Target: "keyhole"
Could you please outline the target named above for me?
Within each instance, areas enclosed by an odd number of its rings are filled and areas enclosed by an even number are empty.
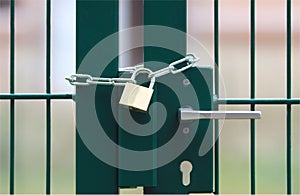
[[[184,186],[188,186],[190,183],[190,175],[193,168],[192,163],[188,161],[184,161],[182,162],[181,162],[180,166],[180,170],[182,173],[182,182]]]

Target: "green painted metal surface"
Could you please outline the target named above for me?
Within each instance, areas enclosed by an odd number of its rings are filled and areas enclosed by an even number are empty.
[[[13,94],[15,93],[15,42],[15,0],[11,0],[10,9],[10,60],[10,93]],[[10,194],[14,194],[14,179],[15,173],[14,169],[15,159],[15,100],[11,100],[10,103]]]
[[[46,194],[51,194],[51,100],[49,97],[46,101],[46,119],[47,123],[46,132],[47,133],[46,140],[46,146],[47,144],[46,151]],[[46,37],[46,66],[46,93],[50,94],[51,92],[51,0],[47,0],[46,11],[46,22],[47,26]]]
[[[286,9],[286,21],[287,25],[286,26],[286,32],[287,36],[286,45],[287,50],[286,53],[286,70],[287,68],[286,75],[286,98],[290,99],[291,98],[292,90],[292,9],[292,2],[291,0],[287,0]],[[292,122],[291,113],[292,109],[290,104],[288,104],[286,108],[287,115],[286,118],[287,123],[286,124],[287,137],[286,140],[287,145],[286,150],[286,164],[287,162],[286,180],[287,189],[286,193],[288,194],[292,194]]]
[[[118,31],[118,0],[100,1],[96,1],[92,0],[88,1],[76,0],[76,7],[76,63],[78,68],[86,54],[100,41],[111,34]],[[91,193],[96,194],[114,194],[118,193],[117,173],[117,169],[110,166],[101,161],[92,154],[85,145],[77,132],[76,139],[76,194],[83,194]],[[95,101],[96,105],[96,109],[100,123],[106,125],[105,129],[109,129],[110,138],[117,143],[117,125],[109,111],[111,110],[110,104],[106,103],[111,101],[110,97],[111,95],[112,87],[107,87],[99,86],[96,91],[96,98],[102,99],[99,101]],[[118,77],[118,62],[116,58],[110,63],[108,67],[104,72],[102,76],[113,77]],[[84,95],[84,89],[77,86],[76,95]],[[118,43],[116,39],[115,44],[110,46],[113,49],[118,50]],[[101,66],[101,62],[95,62],[95,66]]]
[[[158,25],[175,28],[184,32],[186,32],[186,0],[168,1],[161,0],[163,1],[144,0],[144,25]],[[177,42],[176,52],[163,48],[147,46],[156,40],[149,30],[145,29],[144,34],[144,40],[145,44],[144,51],[144,66],[151,69],[153,71],[164,67],[170,63],[186,55],[186,38],[182,36],[179,40],[177,36],[172,36],[164,37],[164,41],[172,43]],[[157,186],[157,169],[153,170],[145,171],[125,171],[123,170],[119,171],[119,186]],[[154,150],[157,146],[157,133],[150,136],[141,137],[137,137],[129,134],[120,128],[119,135],[119,144],[126,146],[132,149],[141,150]],[[149,120],[149,116],[141,113],[133,113],[132,115],[136,120],[141,122]],[[155,167],[157,155],[155,151],[150,155],[153,155],[153,165]],[[156,119],[152,118],[153,132],[156,128]],[[119,153],[119,161],[122,162],[126,157]],[[153,109],[153,116],[156,116],[157,110]],[[160,65],[152,63],[151,61],[161,62]],[[156,93],[156,89],[152,101],[155,101]],[[122,107],[120,110],[120,114],[122,114]],[[169,99],[169,96],[165,97]]]
[[[131,171],[119,169],[118,180],[118,185],[121,187],[147,186],[157,186],[157,173],[156,169],[152,169],[145,171]],[[157,140],[155,132],[151,135],[145,136],[138,136],[125,131],[122,127],[119,126],[118,143],[120,146],[135,151],[141,151],[152,150],[157,147]],[[119,106],[119,124],[126,123],[128,124],[130,120],[128,117],[132,117],[135,122],[139,124],[143,124],[150,123],[149,127],[150,131],[154,132],[156,128],[156,121],[157,111],[155,108],[147,112],[143,112],[132,110],[130,112],[131,115],[124,114],[129,111],[127,107]],[[118,162],[121,168],[123,162],[132,160],[131,158],[119,151]],[[142,75],[137,78],[139,83],[146,87],[149,86],[149,82],[146,81],[148,80],[145,76],[147,75]],[[153,162],[153,167],[156,166],[156,161],[157,155],[155,151],[154,151],[149,154],[149,158]],[[154,86],[154,92],[150,104],[156,101],[156,97],[157,91],[156,86]],[[136,128],[132,130],[145,131],[145,129],[136,127]],[[120,96],[123,90],[120,88]],[[150,116],[150,112],[153,117]],[[142,161],[139,163],[143,163],[143,159]]]
[[[187,86],[184,86],[182,78],[175,75],[169,75],[158,79],[157,86],[157,101],[163,104],[167,111],[167,118],[165,123],[157,134],[157,143],[158,147],[168,143],[173,137],[177,131],[179,131],[180,140],[184,141],[194,135],[194,137],[188,147],[176,158],[169,163],[157,169],[157,187],[146,187],[144,190],[145,194],[184,194],[200,192],[213,192],[213,149],[209,150],[204,156],[198,156],[200,146],[207,131],[210,138],[205,141],[212,144],[213,138],[213,129],[211,125],[209,125],[210,120],[200,120],[198,125],[192,122],[190,123],[179,124],[178,118],[178,108],[186,106],[190,106],[194,109],[201,110],[212,110],[212,99],[213,73],[212,68],[193,68],[184,72],[185,77],[188,78],[191,84]],[[182,174],[180,170],[180,163],[186,160],[192,162],[193,168],[191,174],[191,182],[189,186],[184,186],[182,183]],[[194,89],[200,104],[191,101],[193,94]],[[158,155],[156,160],[160,161],[166,156]],[[173,85],[179,87],[174,91],[169,86]],[[187,127],[190,132],[186,134],[183,129]]]
[[[186,150],[185,150],[174,159],[164,166],[154,170],[146,171],[129,171],[119,170],[119,186],[124,187],[145,186],[144,190],[145,194],[159,194],[163,193],[178,194],[187,194],[193,192],[213,192],[213,150],[211,149],[207,154],[202,157],[198,156],[199,149],[206,133],[210,134],[210,138],[206,141],[212,145],[213,139],[213,128],[209,124],[210,120],[202,120],[199,125],[194,123],[187,123],[180,125],[178,119],[178,108],[189,105],[195,109],[208,110],[212,110],[212,98],[213,72],[212,68],[193,68],[183,73],[188,78],[191,84],[186,87],[183,83],[182,76],[174,75],[170,74],[162,77],[157,80],[155,87],[155,94],[151,102],[158,102],[164,105],[167,112],[167,117],[161,129],[152,135],[143,137],[132,135],[119,127],[119,145],[132,150],[140,151],[151,150],[162,146],[172,140],[175,134],[179,130],[182,141],[186,140],[190,135],[183,133],[183,128],[188,127],[191,132],[197,132],[193,140]],[[139,123],[143,124],[152,121],[154,131],[157,127],[158,115],[157,107],[153,111],[151,119],[148,113],[143,113],[135,111],[131,111],[131,116]],[[189,160],[193,164],[193,168],[191,180],[191,185],[187,187],[183,186],[182,181],[182,174],[180,171],[180,163],[185,160]],[[129,120],[128,116],[122,114],[129,109],[119,106],[119,117],[120,123],[125,123]],[[153,152],[153,166],[157,165],[157,161],[161,161],[166,156],[157,154],[157,152]],[[119,152],[119,162],[131,160],[126,156]],[[196,103],[192,101],[193,90],[195,90],[200,106]],[[172,89],[168,86],[175,86],[179,89]],[[176,152],[174,147],[173,151],[168,151],[169,153]],[[136,129],[139,131],[145,131],[145,129]],[[180,105],[178,97],[182,100]],[[146,82],[144,86],[149,85]]]
[[[250,9],[251,13],[250,14],[251,22],[250,20],[251,26],[251,31],[250,35],[251,37],[251,41],[250,60],[251,66],[250,70],[251,78],[250,83],[251,81],[250,94],[251,98],[255,98],[255,85],[256,81],[255,76],[255,59],[256,61],[255,52],[255,21],[255,0],[251,0],[251,4]],[[256,187],[255,166],[255,156],[256,158],[255,151],[255,137],[256,129],[255,120],[251,118],[250,123],[250,161],[251,181],[251,194],[255,194]],[[255,104],[251,104],[250,106],[252,111],[256,110],[255,109]]]
[[[144,0],[144,25],[158,25],[173,28],[181,31],[186,33],[186,15],[187,11],[186,0],[175,0],[177,1],[163,0],[159,1],[153,0]],[[186,55],[186,37],[179,37],[175,35],[169,34],[170,35],[164,38],[165,43],[176,43],[177,46],[176,51],[172,51],[165,48],[153,47],[144,47],[144,58],[145,66],[154,70],[164,67],[161,65],[155,66],[151,63],[146,63],[149,61],[155,61],[162,62],[167,64],[172,62],[176,59],[179,59]],[[148,45],[155,41],[155,39],[150,31],[145,30],[144,37],[145,45]]]
[[[219,0],[214,0],[214,59],[215,67],[214,75],[215,95],[217,99],[219,96]],[[215,148],[214,156],[214,160],[215,164],[214,169],[214,185],[215,183],[214,189],[215,187],[214,192],[215,194],[219,194],[219,141],[218,137],[219,133],[219,123],[216,119],[214,124],[215,130],[215,141],[214,150]],[[215,110],[218,110],[218,104],[215,105]]]

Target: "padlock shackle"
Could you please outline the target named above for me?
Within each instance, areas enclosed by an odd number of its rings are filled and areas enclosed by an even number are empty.
[[[146,68],[140,68],[136,70],[135,70],[132,75],[131,78],[132,80],[136,80],[135,79],[138,75],[142,73],[147,74],[149,75],[153,73],[150,69]],[[149,88],[153,89],[155,82],[155,77],[151,77]]]

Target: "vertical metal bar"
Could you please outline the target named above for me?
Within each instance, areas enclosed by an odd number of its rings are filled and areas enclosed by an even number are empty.
[[[15,120],[14,116],[15,106],[15,100],[11,98],[10,103],[10,194],[14,194],[14,172],[15,152],[15,147],[14,149],[15,141],[15,131],[14,124]],[[15,53],[15,41],[14,43],[15,37],[15,16],[14,18],[15,10],[15,1],[11,0],[10,9],[10,93],[13,94],[14,92],[14,73],[15,61],[14,57]]]
[[[291,142],[291,104],[287,104],[287,136],[287,155],[286,153],[287,157],[286,156],[287,163],[287,194],[291,194],[292,188],[292,178],[291,173],[292,175],[291,166],[291,147],[292,147],[291,144],[292,140]]]
[[[200,144],[196,142],[192,142],[190,146],[173,161],[166,165],[157,169],[158,180],[157,181],[158,186],[152,187],[144,187],[144,194],[169,194],[173,191],[177,194],[187,194],[193,192],[204,192],[208,193],[213,191],[213,151],[211,150],[204,156],[199,158],[195,156],[195,152],[197,153],[200,151],[193,151]],[[165,26],[178,29],[186,33],[186,0],[174,1],[166,0],[162,1],[144,0],[144,25],[156,25]],[[162,68],[162,63],[154,65],[151,61],[162,62],[167,64],[175,59],[181,58],[186,52],[186,37],[179,36],[174,33],[174,36],[170,31],[169,36],[164,37],[164,43],[176,43],[176,53],[170,49],[164,49],[157,47],[148,47],[153,43],[157,44],[158,41],[153,42],[153,31],[146,29],[145,28],[144,51],[145,66],[149,66],[152,70],[155,68]],[[182,177],[178,171],[178,167],[183,159],[190,159],[193,163],[194,174],[195,178],[199,172],[202,176],[206,174],[201,182],[196,182],[192,185],[184,187],[183,185],[180,185],[178,178]],[[203,87],[203,83],[199,80],[201,78],[198,71],[192,71],[185,72],[186,77],[192,80],[197,78],[199,85],[193,85],[198,93]],[[212,81],[213,77],[211,69],[201,69],[203,70],[199,70],[203,76],[206,74],[209,81],[208,87],[212,87]],[[158,136],[157,140],[158,146],[167,143],[171,139],[167,136]],[[175,123],[162,127],[166,130],[173,134],[177,128],[176,123]],[[202,105],[207,104],[207,109],[212,109],[211,101],[211,94],[207,94],[209,101],[207,101],[203,98]],[[161,86],[158,85],[158,99],[162,100],[163,94],[168,95]],[[165,105],[176,105],[178,103],[169,98],[170,104]],[[198,134],[199,138],[204,135],[202,133]],[[174,111],[168,110],[168,115]],[[163,156],[158,156],[158,162],[160,159]],[[212,129],[208,129],[212,134]],[[203,122],[199,127],[203,125],[205,124]],[[208,142],[213,141],[211,138]],[[173,175],[170,177],[170,172]],[[178,52],[177,48],[181,50]],[[208,126],[202,126],[206,128]],[[194,156],[189,156],[194,154]]]
[[[148,0],[144,0],[144,26],[152,25],[156,25],[173,28],[182,32],[187,32],[187,0],[164,0],[158,1]],[[169,48],[164,49],[160,47],[149,47],[151,44],[160,42],[160,39],[153,38],[153,32],[148,28],[144,28],[144,66],[154,71],[164,67],[164,63],[168,64],[176,59],[179,59],[186,55],[187,40],[186,36],[179,36],[172,32],[168,36],[160,35],[164,37],[165,42],[171,45],[171,43],[176,41],[176,50],[172,50]],[[168,191],[173,194],[175,192],[179,194],[185,194],[185,189],[179,188],[170,189],[168,185],[166,185],[165,181],[174,182],[174,175],[170,176],[173,178],[166,179],[165,176],[169,176],[168,172],[175,166],[177,166],[175,160],[162,168],[156,169],[145,172],[149,178],[153,178],[150,185],[144,188],[144,194],[162,194]],[[147,143],[151,143],[153,163],[157,164],[161,158],[156,151],[158,146],[169,141],[165,139],[167,137],[160,137],[154,132],[153,136],[149,136],[149,139],[144,141]],[[158,128],[156,118],[151,120],[153,131]],[[175,128],[168,126],[167,128],[169,133],[175,133]],[[155,90],[153,102],[157,100],[159,97]],[[153,65],[152,61],[163,62],[157,65]],[[154,109],[152,114],[157,113],[158,109]],[[160,91],[158,87],[156,91]],[[166,129],[162,130],[166,132]]]
[[[215,93],[218,98],[219,92],[219,8],[219,4],[218,0],[215,0],[214,3],[214,46],[215,74]],[[218,120],[215,120],[215,194],[219,194],[219,141],[218,137],[219,133],[219,125]],[[218,109],[218,104],[215,104],[216,108],[214,109]]]
[[[251,57],[251,93],[251,99],[255,98],[255,0],[251,0],[251,7],[250,5],[251,13],[251,22],[250,20],[251,26],[251,35],[250,33],[251,39],[251,49],[250,53]],[[251,119],[251,125],[250,123],[251,133],[250,139],[251,147],[251,152],[250,156],[251,160],[251,194],[255,194],[255,120],[253,119]],[[254,111],[255,109],[255,105],[253,102],[251,105],[251,111]]]
[[[76,65],[78,73],[82,73],[79,68],[84,58],[98,43],[114,33],[118,31],[119,16],[118,12],[119,0],[113,0],[99,1],[101,0],[88,1],[76,0]],[[118,169],[107,164],[97,158],[89,149],[85,140],[80,137],[79,128],[76,132],[76,194],[118,194]],[[101,101],[95,101],[95,108],[98,116],[102,116],[97,119],[104,128],[106,133],[112,141],[118,144],[118,126],[113,115],[112,110],[117,108],[118,105],[117,98],[111,98],[113,87],[97,87],[95,95],[96,98],[101,98]],[[107,66],[102,76],[113,77],[118,77],[118,57],[109,64],[98,64],[103,67]],[[76,121],[83,120],[83,105],[86,105],[88,98],[80,99],[80,98],[76,100]],[[105,49],[108,55],[117,56],[119,48],[118,45],[119,40],[118,36],[114,36],[109,47]],[[91,89],[76,87],[76,97],[86,96],[87,91]],[[107,152],[111,152],[112,158],[118,158],[117,148],[113,147],[114,148],[107,148]],[[111,105],[115,105],[112,109]],[[103,112],[107,114],[102,115]]]
[[[51,100],[49,97],[46,101],[46,194],[50,194],[51,183]],[[46,9],[46,93],[49,94],[51,93],[51,79],[50,75],[51,69],[51,0],[47,0]]]
[[[286,75],[287,79],[287,99],[291,99],[291,35],[291,0],[287,0],[287,43],[286,41],[287,47],[287,54],[286,52],[287,58],[287,71]],[[292,178],[291,176],[292,172],[291,167],[291,148],[292,146],[291,141],[292,143],[291,136],[291,104],[287,104],[287,131],[287,180],[287,194],[291,194],[292,193],[291,182]]]

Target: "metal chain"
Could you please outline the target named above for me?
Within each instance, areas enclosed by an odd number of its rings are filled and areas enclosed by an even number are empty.
[[[187,54],[186,57],[185,57],[181,59],[171,63],[168,67],[161,69],[150,74],[149,73],[149,78],[155,77],[156,78],[163,76],[170,73],[175,74],[182,72],[190,68],[198,61],[199,61],[199,57],[198,59],[194,54]],[[183,62],[187,62],[187,65],[180,68],[181,69],[176,69],[176,65],[183,63]]]
[[[124,86],[128,83],[136,83],[136,80],[132,78],[113,78],[93,77],[88,74],[74,74],[69,77],[65,78],[72,85],[79,86],[100,85]],[[172,74],[176,74],[180,72],[182,72],[192,67],[199,59],[193,54],[187,54],[186,57],[171,63],[168,67],[158,70],[149,74],[148,78],[157,78],[165,75],[170,73]],[[183,63],[183,62],[187,62],[187,65],[182,67],[178,69],[176,69],[176,65]],[[135,72],[142,68],[141,66],[138,67],[130,68],[131,72]]]
[[[121,86],[125,86],[126,83],[136,83],[136,81],[130,78],[109,78],[93,77],[87,74],[75,74],[68,77],[64,79],[68,80],[71,85],[79,86],[98,85],[104,85]],[[80,79],[83,81],[78,81],[78,79]]]

